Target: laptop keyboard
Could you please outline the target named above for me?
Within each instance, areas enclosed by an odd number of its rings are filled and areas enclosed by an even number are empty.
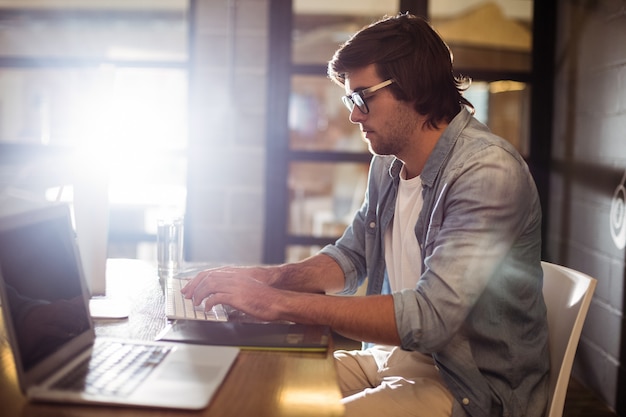
[[[228,314],[223,305],[219,304],[208,311],[204,311],[204,307],[195,307],[190,299],[187,299],[182,295],[181,290],[189,280],[182,278],[172,278],[167,279],[166,290],[166,314],[168,318],[173,319],[203,320],[210,321],[228,321]]]
[[[167,355],[173,349],[169,346],[147,345],[134,344],[119,342],[108,341],[95,343],[94,350],[90,358],[86,360],[54,384],[53,388],[73,391],[96,395],[127,396],[144,380]]]

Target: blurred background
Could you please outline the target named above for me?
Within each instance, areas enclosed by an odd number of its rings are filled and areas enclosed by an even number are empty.
[[[402,10],[428,15],[453,50],[458,71],[473,76],[474,82],[466,96],[476,105],[478,117],[528,155],[528,111],[532,40],[532,1],[511,0],[491,1],[341,1],[299,0],[295,1],[79,0],[0,1],[0,187],[24,190],[56,200],[72,201],[76,191],[90,201],[108,202],[109,256],[153,259],[156,217],[176,214],[188,216],[187,259],[241,262],[293,260],[303,258],[338,237],[362,200],[370,154],[338,97],[343,93],[325,77],[325,65],[339,45],[362,26]],[[280,235],[264,246],[269,235]]]
[[[340,44],[359,28],[387,14],[407,11],[427,17],[452,49],[456,71],[475,80],[466,94],[477,110],[477,117],[515,146],[527,160],[540,194],[544,217],[544,260],[567,265],[599,279],[577,355],[574,375],[619,414],[626,410],[624,300],[626,205],[623,189],[626,176],[626,48],[626,3],[622,0],[139,0],[0,0],[0,211],[6,210],[11,198],[74,202],[77,217],[87,225],[78,235],[104,243],[108,257],[140,258],[154,263],[156,217],[185,215],[185,256],[188,261],[231,263],[276,263],[301,259],[338,238],[362,200],[370,156],[340,100],[343,92],[326,78],[326,63]]]

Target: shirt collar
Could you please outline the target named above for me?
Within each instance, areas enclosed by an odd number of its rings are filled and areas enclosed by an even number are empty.
[[[455,145],[459,136],[472,119],[472,115],[464,106],[442,133],[429,157],[421,174],[422,182],[425,187],[432,186],[448,157]]]
[[[463,107],[442,133],[426,163],[424,169],[420,175],[424,186],[431,187],[439,172],[461,133],[470,121],[473,115],[464,107]],[[395,179],[399,179],[400,171],[404,163],[395,157],[389,168],[389,176]]]

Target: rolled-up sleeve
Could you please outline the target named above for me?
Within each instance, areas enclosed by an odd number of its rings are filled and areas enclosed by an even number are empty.
[[[498,309],[511,311],[516,305],[524,302],[524,295],[535,299],[536,293],[519,293],[517,289],[523,287],[524,275],[530,275],[523,263],[533,264],[532,248],[537,246],[540,217],[533,208],[537,203],[524,165],[505,150],[496,146],[488,146],[467,158],[455,168],[435,199],[433,210],[429,214],[426,236],[423,241],[424,271],[415,289],[407,289],[394,294],[394,301],[398,331],[405,349],[436,352],[448,343],[464,324],[480,298],[487,292],[494,305],[479,311],[488,313],[482,330],[488,329],[489,321],[497,320]],[[518,246],[520,250],[511,251],[513,246]],[[529,252],[525,252],[524,245],[528,245]]]

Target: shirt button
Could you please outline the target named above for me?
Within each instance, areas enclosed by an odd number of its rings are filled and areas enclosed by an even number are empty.
[[[374,229],[376,227],[376,223],[373,221],[369,223],[369,227],[372,229]]]
[[[463,398],[462,401],[463,405],[469,405],[470,401],[468,398]]]

